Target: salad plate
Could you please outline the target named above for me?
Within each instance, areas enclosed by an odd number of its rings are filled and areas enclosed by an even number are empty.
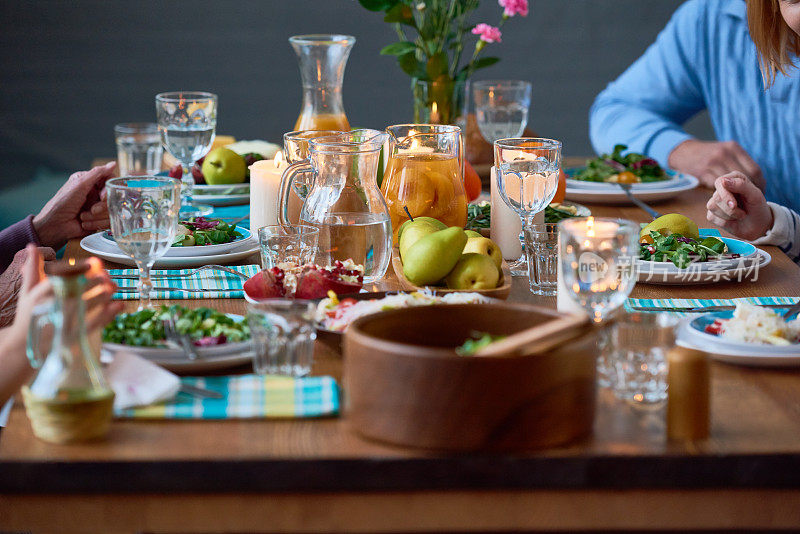
[[[670,199],[681,193],[696,188],[699,182],[696,177],[666,169],[666,173],[672,178],[659,182],[651,182],[636,184],[632,184],[631,191],[635,197],[645,202],[656,202]],[[575,186],[576,180],[568,179],[565,196],[569,200],[580,202],[625,205],[632,203],[622,188],[613,183],[581,182]],[[572,176],[581,169],[564,169],[568,176]]]
[[[243,235],[231,242],[218,244],[187,246],[173,246],[166,252],[165,257],[181,257],[219,255],[235,250],[245,242],[249,241],[254,244],[257,244],[251,233],[248,229],[237,227],[236,231]],[[120,254],[124,254],[116,244],[109,230],[102,232],[104,239],[110,241]]]
[[[800,365],[800,344],[794,344],[782,346],[750,343],[727,339],[719,335],[706,332],[706,328],[713,324],[718,319],[728,320],[733,316],[733,311],[718,312],[706,314],[683,323],[679,328],[677,334],[677,344],[684,347],[700,350],[707,352],[716,360],[739,365],[766,367],[794,367]],[[785,309],[776,309],[776,313],[782,313]]]
[[[661,285],[699,285],[712,283],[737,282],[748,280],[756,280],[759,271],[768,265],[772,259],[770,254],[763,250],[757,248],[752,256],[714,262],[694,263],[682,270],[669,262],[650,262],[637,259],[636,264],[637,282]]]
[[[176,268],[197,267],[209,264],[226,264],[245,259],[260,250],[258,244],[254,239],[250,238],[233,243],[226,252],[208,254],[201,251],[201,255],[166,255],[156,260],[153,268]],[[132,266],[136,265],[129,255],[124,254],[114,242],[104,237],[102,232],[98,232],[82,239],[80,243],[82,248],[91,254],[107,261]],[[207,247],[195,247],[202,249]]]
[[[250,339],[207,346],[195,346],[198,356],[197,360],[190,360],[182,349],[168,346],[142,346],[118,342],[104,341],[102,345],[103,359],[112,358],[114,353],[122,351],[133,353],[174,372],[208,372],[245,364],[252,361],[253,354]],[[113,335],[121,337],[133,328],[137,336],[152,332],[146,326],[151,320],[135,327],[123,322],[125,330],[121,330],[116,321],[126,315],[129,320],[140,312],[124,314],[106,327],[102,337],[107,340],[108,330]],[[237,323],[245,321],[244,316],[233,314],[223,314],[210,309],[212,320],[220,321],[225,316]],[[227,328],[239,331],[238,327],[221,326],[223,334]],[[190,319],[200,322],[206,315]],[[209,331],[200,326],[201,336]],[[201,310],[193,310],[189,313],[202,312]],[[161,312],[165,311],[167,307],[162,307]],[[188,313],[185,309],[181,313]]]

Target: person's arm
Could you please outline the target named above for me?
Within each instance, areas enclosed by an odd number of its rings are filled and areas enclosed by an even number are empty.
[[[35,216],[31,215],[26,218],[0,231],[0,272],[5,271],[12,263],[16,253],[24,249],[29,242],[40,246],[40,243],[32,222]]]
[[[676,146],[692,138],[680,125],[705,107],[697,69],[703,44],[700,30],[703,4],[693,0],[682,5],[646,52],[617,79],[598,95],[590,111],[590,134],[592,143],[597,153],[611,153],[615,144],[626,144],[630,150],[648,155],[666,167],[669,155]]]
[[[744,175],[738,172],[732,172],[717,179],[715,183],[715,191],[707,204],[707,219],[736,236],[750,240],[755,244],[777,246],[795,262],[800,261],[800,215],[788,208],[771,202],[767,202],[762,192]]]

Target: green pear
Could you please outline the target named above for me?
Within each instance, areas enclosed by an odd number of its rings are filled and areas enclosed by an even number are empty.
[[[465,232],[468,237],[468,238],[479,237],[484,237],[479,232],[472,230],[465,230]]]
[[[493,260],[489,256],[479,253],[472,252],[463,254],[450,273],[446,277],[447,287],[451,289],[467,289],[476,290],[493,289],[497,287],[499,280],[500,273]]]
[[[402,224],[398,230],[398,243],[402,236],[403,232],[409,227],[419,222],[420,223],[424,222],[432,225],[438,230],[444,230],[448,226],[436,219],[431,217],[424,217],[417,217],[412,220],[407,220]]]
[[[426,221],[417,222],[416,219],[412,224],[406,226],[399,238],[399,249],[401,259],[405,257],[409,248],[420,239],[441,229]]]
[[[491,239],[481,236],[477,237],[470,237],[467,242],[463,251],[464,254],[469,253],[477,253],[485,255],[491,258],[494,262],[497,268],[500,269],[502,262],[502,254],[499,248]]]
[[[467,237],[462,228],[450,227],[425,236],[414,243],[407,251],[403,261],[403,272],[406,278],[413,284],[421,286],[435,284],[444,278],[458,262],[462,254],[463,249],[467,241]]]

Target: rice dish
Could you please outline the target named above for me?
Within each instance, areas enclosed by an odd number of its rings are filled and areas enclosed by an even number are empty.
[[[773,310],[745,302],[738,303],[731,319],[720,321],[719,330],[720,336],[726,339],[740,342],[767,345],[788,345],[800,342],[800,318],[787,322]]]
[[[344,299],[340,301],[333,295],[320,301],[316,309],[315,320],[319,327],[332,331],[342,332],[357,318],[382,311],[419,306],[438,304],[467,304],[488,303],[495,300],[476,293],[455,292],[439,296],[435,295],[429,289],[410,293],[400,293],[389,295],[379,299],[364,300]]]

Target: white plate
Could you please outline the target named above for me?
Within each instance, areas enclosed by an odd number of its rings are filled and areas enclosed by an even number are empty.
[[[582,202],[624,205],[632,204],[625,192],[618,186],[611,184],[603,184],[602,188],[595,189],[583,187],[573,187],[567,185],[565,197],[570,200]],[[654,202],[666,200],[674,197],[681,193],[695,188],[699,182],[694,176],[678,173],[676,181],[670,180],[667,185],[662,184],[658,187],[647,188],[643,190],[631,190],[635,197],[645,202]]]
[[[684,347],[691,348],[708,352],[713,359],[733,364],[762,367],[793,367],[800,366],[800,344],[787,347],[738,343],[723,340],[718,337],[700,332],[690,326],[690,321],[686,321],[678,328],[677,344]]]
[[[246,183],[217,185],[201,184],[194,185],[193,189],[193,193],[199,196],[211,195],[220,196],[245,195],[249,195],[250,191],[250,183],[244,182]]]
[[[155,261],[154,268],[177,268],[196,267],[211,264],[223,264],[230,263],[244,259],[251,255],[259,249],[258,243],[251,239],[241,241],[228,251],[221,254],[186,256],[165,256]],[[81,239],[81,246],[84,250],[105,260],[135,267],[135,262],[128,256],[122,253],[116,243],[103,237],[101,231]]]
[[[243,194],[241,195],[197,195],[193,197],[195,202],[199,204],[205,204],[216,207],[220,207],[238,205],[245,205],[250,203],[250,194]]]
[[[741,281],[751,278],[771,262],[771,255],[760,249],[756,249],[759,263],[755,268],[755,257],[732,260],[733,266],[728,262],[711,262],[705,265],[701,263],[694,264],[702,267],[698,269],[679,269],[669,262],[657,263],[637,260],[637,282],[661,285],[695,285],[733,281]],[[650,263],[644,270],[639,267]]]
[[[676,186],[682,179],[673,171],[666,171],[670,177],[664,180],[652,182],[635,183],[630,184],[632,192],[645,191],[655,189],[662,189]],[[572,179],[567,177],[566,184],[567,188],[582,188],[594,190],[607,190],[620,187],[613,183],[603,182],[595,182]]]
[[[186,247],[171,247],[166,252],[165,257],[179,257],[202,256],[216,255],[225,254],[240,247],[247,242],[258,244],[248,229],[237,227],[237,231],[239,231],[244,237],[228,243]],[[100,233],[106,241],[112,244],[115,252],[119,254],[124,254],[110,235],[107,230]]]
[[[134,353],[173,372],[190,372],[203,373],[245,364],[252,361],[253,355],[251,341],[229,343],[208,347],[197,347],[198,360],[189,360],[181,349],[164,347],[139,347],[113,343],[103,343],[102,350],[111,354],[120,351]],[[244,320],[244,316],[233,314],[226,314],[232,318],[238,320]]]

